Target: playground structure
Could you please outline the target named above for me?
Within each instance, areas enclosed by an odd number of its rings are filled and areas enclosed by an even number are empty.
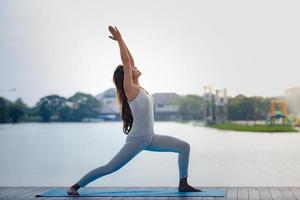
[[[294,125],[298,127],[300,127],[300,115],[298,116],[297,116],[295,120],[295,124]]]
[[[297,125],[297,121],[298,121],[300,122],[300,118],[297,120],[297,118],[288,115],[287,103],[285,100],[281,99],[277,100],[271,100],[270,108],[270,112],[267,117],[266,122],[267,125],[283,124],[286,125]],[[279,105],[279,109],[277,108]]]
[[[223,90],[216,89],[214,94],[212,87],[213,86],[205,86],[204,89],[204,118],[205,124],[218,124],[223,123],[223,124],[227,123],[227,107],[228,102],[227,97],[227,91],[225,87]]]

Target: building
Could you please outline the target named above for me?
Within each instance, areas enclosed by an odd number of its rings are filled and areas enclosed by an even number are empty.
[[[95,98],[99,100],[101,103],[102,104],[101,113],[99,117],[100,118],[107,121],[116,121],[120,120],[120,110],[119,106],[117,102],[116,95],[116,89],[114,88],[110,88],[106,90],[98,95],[95,96]]]
[[[175,93],[155,93],[152,95],[154,98],[154,116],[155,120],[162,121],[175,120],[179,120],[182,118],[178,106],[173,104],[173,102],[180,96]],[[100,118],[104,120],[111,120],[109,121],[121,120],[120,115],[119,105],[117,104],[116,93],[116,89],[114,88],[109,88],[103,92],[98,95],[94,96],[102,103],[101,113],[99,117]]]
[[[299,115],[300,115],[300,87],[294,87],[292,88],[286,89],[284,93],[284,98],[287,102],[288,106],[288,113],[296,116]]]
[[[164,121],[182,120],[182,117],[179,111],[179,106],[173,104],[179,97],[180,96],[175,93],[154,93],[153,96],[155,100],[155,107],[154,105],[155,113],[155,120]]]

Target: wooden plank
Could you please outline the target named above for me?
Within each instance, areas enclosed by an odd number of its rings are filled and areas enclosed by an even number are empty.
[[[227,195],[226,200],[237,200],[238,198],[237,194],[238,196],[237,187],[228,187],[227,191]]]
[[[227,200],[240,200],[244,199],[255,200],[261,199],[262,200],[274,200],[279,199],[296,200],[300,200],[300,187],[202,187],[199,189],[221,189],[225,190],[226,197],[80,197],[81,200],[110,200],[108,199],[115,200],[130,200],[128,199],[140,200],[144,199],[149,200],[169,200],[188,199],[199,200],[197,199],[206,200]],[[49,197],[43,197],[35,198],[35,195],[45,192],[55,187],[0,187],[0,199],[15,200],[49,200]],[[58,197],[57,199],[74,200],[72,199],[78,200],[78,197]],[[141,187],[133,187],[136,189],[144,189]],[[132,187],[126,187],[126,190],[134,188]],[[108,187],[99,187],[100,190]],[[167,186],[162,188],[168,188]],[[115,186],[111,188],[116,188]]]
[[[260,200],[259,189],[256,187],[248,187],[249,199],[250,200]]]
[[[280,187],[279,189],[281,193],[284,198],[284,199],[289,200],[296,200],[296,198],[292,192],[289,187]]]
[[[0,190],[0,200],[2,196],[3,197],[9,193],[14,191],[15,189],[15,187],[1,187]]]
[[[12,193],[8,196],[5,198],[17,200],[32,198],[32,196],[31,196],[33,191],[35,191],[35,188],[33,187],[15,187],[15,191],[17,192],[13,193]]]
[[[5,193],[4,192],[12,190],[14,187],[11,187],[8,186],[4,187],[0,187],[0,197],[1,195],[1,194]]]
[[[0,196],[0,198],[2,198],[8,195],[9,195],[9,194],[14,192],[16,188],[14,187],[1,187]]]
[[[30,200],[35,198],[36,199],[35,195],[40,193],[38,192],[42,190],[38,188],[40,187],[36,187],[26,186],[25,191],[20,194],[16,197],[13,198],[18,199],[23,199]]]
[[[47,187],[33,187],[34,189],[31,193],[27,199],[28,200],[38,200],[45,199],[40,197],[35,197],[35,195],[40,194],[48,190],[49,189],[51,188]]]
[[[36,189],[35,187],[26,187],[25,189],[24,187],[24,192],[18,194],[18,196],[14,197],[14,200],[21,200],[25,199],[25,200],[34,198],[34,197],[33,193],[37,190]]]
[[[279,189],[279,187],[269,187],[270,192],[273,200],[283,200],[284,198],[281,193]]]
[[[259,190],[260,199],[263,200],[272,200],[272,197],[270,191],[268,187],[259,187],[258,190],[259,188],[258,192]]]
[[[11,187],[7,187],[7,189],[6,187],[2,193],[1,191],[0,198],[1,199],[6,199],[10,197],[12,195],[14,195],[12,194],[17,192],[15,191],[21,190],[21,188]]]
[[[249,200],[248,188],[246,187],[238,187],[237,194],[238,194],[237,196],[238,200]]]
[[[297,200],[300,200],[300,188],[298,187],[291,187],[290,190],[293,194]]]
[[[13,187],[12,189],[3,196],[2,195],[1,199],[15,199],[13,198],[17,197],[18,194],[24,192],[24,188],[22,187]]]

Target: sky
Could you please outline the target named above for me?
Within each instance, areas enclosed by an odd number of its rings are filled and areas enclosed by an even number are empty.
[[[174,92],[180,95],[192,94],[203,95],[203,86],[210,85],[217,89],[227,88],[228,96],[242,94],[249,96],[281,96],[287,88],[300,86],[300,48],[299,1],[256,0],[250,1],[237,1],[166,0],[155,1],[151,0],[49,0],[0,0],[0,96],[13,100],[20,96],[30,106],[35,105],[39,99],[47,95],[57,94],[67,98],[78,92],[82,92],[96,95],[114,86],[112,79],[113,71],[117,65],[122,63],[118,43],[109,38],[108,25],[117,26],[135,61],[137,67],[142,73],[139,79],[140,84],[151,93],[164,92]],[[16,87],[16,91],[10,90]]]

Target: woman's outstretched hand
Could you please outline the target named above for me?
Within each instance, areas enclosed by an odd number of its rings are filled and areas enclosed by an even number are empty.
[[[123,38],[121,36],[121,35],[116,26],[115,27],[114,29],[112,26],[109,26],[108,28],[112,35],[113,36],[110,36],[108,37],[114,40],[118,41]]]

